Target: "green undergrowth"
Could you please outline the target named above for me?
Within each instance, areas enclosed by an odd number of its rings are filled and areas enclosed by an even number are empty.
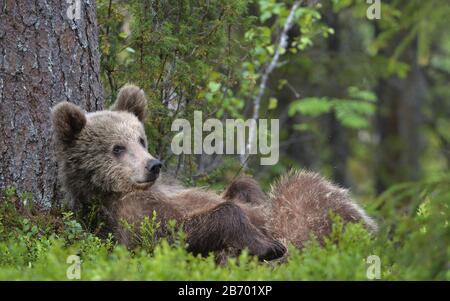
[[[405,184],[394,187],[372,203],[370,210],[380,224],[380,232],[373,237],[359,224],[344,225],[336,216],[332,232],[322,245],[312,238],[302,251],[290,247],[288,261],[283,263],[273,262],[259,262],[244,251],[238,258],[230,258],[226,264],[217,265],[212,254],[206,258],[196,257],[185,251],[184,233],[173,230],[171,244],[164,239],[155,240],[152,236],[158,226],[153,217],[149,218],[140,229],[143,233],[142,246],[131,251],[115,243],[112,237],[101,239],[83,230],[71,212],[41,213],[24,204],[22,198],[16,197],[13,189],[7,190],[0,204],[0,280],[70,280],[78,278],[84,280],[370,280],[379,278],[383,280],[450,280],[450,244],[449,207],[450,193],[448,177],[433,181]]]

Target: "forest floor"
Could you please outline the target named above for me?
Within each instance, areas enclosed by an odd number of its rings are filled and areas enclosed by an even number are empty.
[[[379,233],[372,237],[360,224],[349,224],[344,227],[339,218],[335,219],[332,233],[322,245],[313,239],[300,251],[290,247],[287,262],[259,262],[245,252],[238,257],[229,259],[226,264],[217,265],[212,255],[206,258],[195,257],[185,250],[184,236],[182,232],[174,231],[172,245],[165,240],[154,241],[152,234],[156,225],[153,219],[146,220],[145,226],[140,229],[143,234],[142,247],[131,251],[114,242],[112,238],[102,239],[84,230],[70,212],[44,214],[22,204],[20,198],[14,197],[12,192],[6,193],[5,199],[0,202],[0,280],[213,280],[370,280],[374,279],[391,280],[450,280],[450,216],[448,187],[441,181],[430,183],[398,186],[377,200],[377,213],[373,212],[381,226]],[[409,206],[399,206],[399,199],[409,199]]]

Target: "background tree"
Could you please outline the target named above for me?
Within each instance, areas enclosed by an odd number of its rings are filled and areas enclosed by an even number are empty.
[[[51,156],[51,138],[50,107],[61,101],[69,101],[77,104],[89,111],[102,109],[102,88],[99,76],[99,56],[95,1],[73,1],[71,8],[68,12],[70,2],[57,0],[47,1],[26,1],[0,0],[0,157],[0,192],[10,186],[16,187],[18,193],[31,193],[36,204],[47,208],[51,206],[58,194],[56,168]]]

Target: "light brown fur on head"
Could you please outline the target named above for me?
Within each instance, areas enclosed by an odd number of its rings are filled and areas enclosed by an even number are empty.
[[[125,193],[138,189],[146,189],[154,183],[146,180],[146,163],[153,158],[147,151],[147,140],[142,122],[147,105],[141,90],[133,86],[127,86],[127,89],[122,89],[116,102],[112,109],[91,113],[84,112],[76,105],[66,102],[59,103],[52,109],[52,120],[54,132],[54,141],[62,187],[72,201],[83,202],[89,202],[92,196],[103,198],[105,194],[116,193]]]
[[[147,100],[143,91],[143,90],[138,87],[133,85],[127,84],[120,89],[117,99],[112,108],[112,110],[117,111],[124,111],[133,113],[141,122],[144,122],[147,112]]]
[[[67,102],[63,102],[56,105],[52,110],[51,118],[54,130],[56,136],[56,140],[64,144],[70,143],[75,140],[77,135],[79,134],[86,124],[86,118],[85,113],[81,111],[79,107],[73,104]]]

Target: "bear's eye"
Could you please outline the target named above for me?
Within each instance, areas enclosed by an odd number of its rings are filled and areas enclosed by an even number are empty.
[[[139,137],[139,142],[145,149],[145,141],[142,137],[140,139]]]
[[[116,145],[114,146],[112,151],[114,155],[118,156],[125,152],[126,149],[125,146],[120,145]]]

